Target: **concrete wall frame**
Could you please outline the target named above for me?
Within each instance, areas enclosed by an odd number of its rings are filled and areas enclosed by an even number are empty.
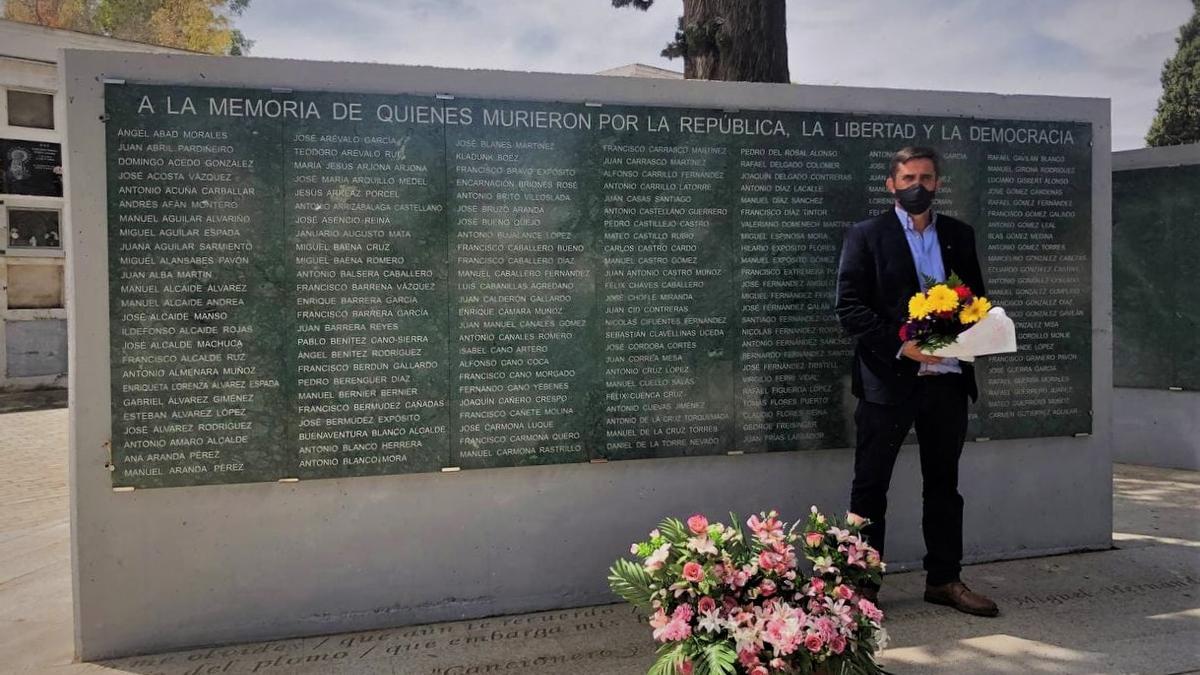
[[[611,600],[605,580],[606,567],[664,514],[751,512],[770,507],[796,517],[813,504],[835,511],[846,507],[852,455],[844,450],[563,465],[434,474],[113,492],[106,467],[110,412],[105,230],[103,82],[107,77],[145,83],[180,83],[388,93],[447,93],[461,96],[740,108],[974,116],[1087,122],[1093,124],[1092,195],[1092,345],[1094,420],[1091,436],[970,443],[964,453],[961,488],[967,500],[966,557],[976,561],[1109,547],[1111,539],[1111,421],[1110,116],[1108,100],[738,83],[711,83],[377,65],[66,51],[61,78],[68,98],[69,235],[72,338],[70,355],[72,548],[77,655],[86,660],[197,645],[345,631],[598,603]],[[903,450],[892,492],[892,560],[898,566],[921,558],[919,473],[913,448]]]

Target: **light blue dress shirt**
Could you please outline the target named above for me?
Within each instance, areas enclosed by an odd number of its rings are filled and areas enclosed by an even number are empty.
[[[926,278],[931,278],[937,282],[945,282],[946,276],[937,231],[937,214],[933,212],[930,224],[921,232],[917,232],[910,214],[897,205],[895,211],[903,227],[913,259],[920,287],[923,291],[926,290]],[[921,364],[919,373],[962,373],[961,367],[957,358],[947,358],[938,364]]]

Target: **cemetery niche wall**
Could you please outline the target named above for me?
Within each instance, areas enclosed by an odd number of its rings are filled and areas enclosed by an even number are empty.
[[[933,145],[944,158],[937,210],[974,224],[991,298],[1017,321],[1021,351],[981,362],[981,401],[972,411],[972,436],[1001,440],[1091,432],[1091,127],[1090,123],[744,109],[740,110],[145,84],[128,81],[105,86],[113,485],[137,488],[385,474],[626,459],[848,447],[853,430],[846,382],[851,345],[832,317],[833,284],[842,234],[848,225],[892,205],[883,184],[891,153],[904,145]]]

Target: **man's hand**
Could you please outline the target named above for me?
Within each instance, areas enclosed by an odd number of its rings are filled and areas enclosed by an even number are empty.
[[[903,343],[901,352],[903,356],[923,364],[939,364],[944,360],[940,357],[929,355],[922,352],[914,339]]]

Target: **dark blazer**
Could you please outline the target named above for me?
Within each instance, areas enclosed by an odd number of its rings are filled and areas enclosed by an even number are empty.
[[[838,270],[835,311],[840,324],[856,341],[852,378],[852,391],[855,396],[868,402],[896,405],[910,395],[915,385],[919,363],[904,357],[896,358],[901,345],[898,331],[906,319],[908,301],[920,288],[913,258],[901,223],[893,208],[884,213],[853,225],[846,232]],[[977,296],[986,292],[976,250],[973,228],[959,220],[939,213],[936,225],[945,274],[956,273]],[[972,400],[978,398],[973,365],[962,362],[963,374]]]

